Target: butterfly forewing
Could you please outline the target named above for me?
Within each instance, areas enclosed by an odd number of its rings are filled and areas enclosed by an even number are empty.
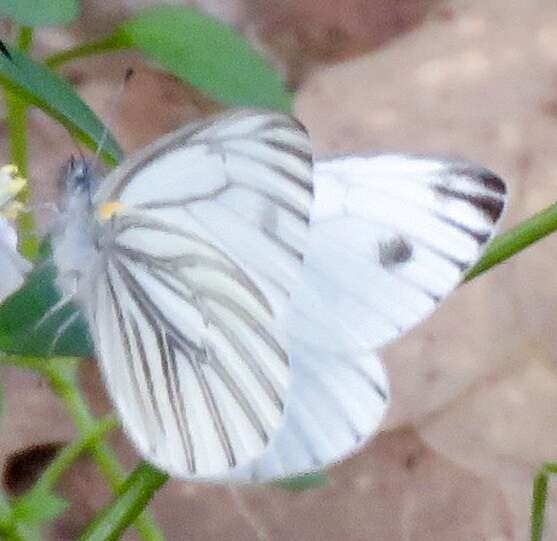
[[[117,200],[120,210],[106,225],[103,264],[91,302],[96,341],[107,382],[130,435],[147,459],[180,477],[220,478],[263,452],[281,420],[289,378],[289,357],[286,346],[286,309],[290,293],[300,280],[313,197],[310,147],[305,133],[297,122],[285,115],[252,111],[235,111],[186,128],[159,141],[111,173],[95,197],[96,209]]]
[[[477,261],[491,237],[505,206],[505,184],[489,171],[464,164],[392,155],[371,157],[347,157],[317,162],[315,172],[316,203],[312,216],[311,239],[305,255],[303,292],[295,297],[292,331],[300,340],[341,352],[359,352],[379,347],[410,329],[430,314],[446,295],[456,287],[468,269]]]

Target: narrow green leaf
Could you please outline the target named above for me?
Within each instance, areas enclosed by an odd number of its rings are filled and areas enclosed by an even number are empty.
[[[324,473],[314,472],[301,475],[300,476],[274,482],[273,485],[276,487],[291,491],[298,492],[326,487],[329,483],[329,477]]]
[[[0,0],[0,17],[7,17],[11,18],[20,25],[33,26],[48,26],[63,25],[69,23],[77,16],[78,10],[78,5],[77,0]]]
[[[32,491],[18,499],[13,506],[13,516],[19,522],[23,522],[32,525],[39,525],[57,518],[67,509],[68,505],[67,501],[60,497],[50,490]]]
[[[73,356],[80,357],[92,355],[93,349],[84,320],[80,316],[56,341],[56,332],[67,319],[76,311],[76,307],[71,304],[53,313],[42,321],[45,315],[60,299],[60,294],[54,283],[56,272],[53,262],[44,260],[32,271],[23,287],[0,305],[0,351],[11,354],[25,356]]]
[[[98,143],[101,139],[105,128],[103,124],[88,106],[84,103],[71,86],[45,67],[33,61],[26,55],[14,48],[9,48],[11,59],[0,53],[0,84],[12,91],[19,97],[31,104],[40,108],[66,127],[71,133],[91,148],[96,149]],[[116,163],[122,158],[122,151],[115,140],[109,132],[103,147],[103,153],[112,163]]]
[[[229,27],[191,8],[175,6],[166,6],[146,10],[137,17],[124,23],[117,32],[124,45],[135,46],[180,78],[190,83],[212,97],[228,105],[255,106],[287,111],[291,109],[291,95],[285,88],[279,76],[239,34]]]
[[[531,508],[531,524],[530,541],[542,541],[545,522],[545,515],[547,500],[549,476],[547,472],[542,469],[534,478],[532,499]]]
[[[168,479],[168,475],[145,463],[141,463],[127,479],[121,489],[119,496],[99,514],[86,531],[80,538],[80,541],[111,541],[119,539],[128,526],[137,518],[157,491]]]
[[[557,231],[557,202],[518,224],[502,234],[495,237],[480,260],[468,273],[465,280],[469,281],[493,267],[503,262],[536,242]]]

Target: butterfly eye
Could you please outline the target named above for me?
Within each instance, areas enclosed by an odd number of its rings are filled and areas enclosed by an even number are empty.
[[[63,170],[60,188],[67,193],[72,193],[81,190],[90,190],[90,186],[93,180],[92,172],[89,163],[83,159],[77,159],[73,156],[71,156]]]

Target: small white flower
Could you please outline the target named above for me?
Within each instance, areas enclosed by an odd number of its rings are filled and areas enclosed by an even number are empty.
[[[0,168],[0,215],[10,220],[14,220],[23,207],[22,204],[14,200],[17,195],[25,186],[27,182],[24,178],[19,175],[18,168],[14,165],[9,164]]]
[[[17,252],[17,233],[14,227],[13,222],[23,207],[21,203],[13,199],[26,184],[26,180],[20,176],[17,168],[13,165],[6,165],[0,168],[0,302],[20,287],[24,280],[25,275],[30,269],[30,263]]]

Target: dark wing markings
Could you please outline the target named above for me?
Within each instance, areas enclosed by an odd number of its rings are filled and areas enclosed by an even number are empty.
[[[137,403],[141,409],[142,418],[144,421],[145,434],[150,434],[145,421],[148,417],[147,412],[135,370],[131,353],[131,344],[130,337],[126,328],[124,314],[115,292],[111,277],[107,269],[105,273],[105,277],[110,296],[115,312],[120,335],[122,337],[125,354],[126,363],[132,384],[132,387]],[[153,406],[154,397],[150,396],[151,405]],[[164,434],[164,427],[162,431]]]
[[[191,242],[197,243],[222,257],[230,266],[226,274],[245,288],[265,309],[269,314],[273,315],[272,308],[264,295],[252,279],[225,253],[214,245],[207,242],[196,235],[190,234],[177,227],[173,227],[166,223],[147,218],[142,218],[142,220],[133,220],[128,217],[119,219],[115,225],[115,236],[114,245],[110,248],[117,249],[126,249],[125,245],[117,243],[117,235],[128,229],[153,229],[157,231],[166,232],[177,235]],[[153,256],[145,253],[145,257],[152,260]]]
[[[454,166],[449,168],[447,172],[451,175],[453,175],[465,177],[470,180],[493,192],[501,195],[505,195],[507,190],[504,182],[496,175],[488,169],[473,167],[475,166]]]
[[[174,348],[169,347],[169,343],[170,337],[161,333],[162,342],[161,347],[161,354],[163,373],[170,402],[177,426],[188,469],[192,473],[196,473],[196,461],[192,438],[186,412],[187,412],[184,400],[184,393],[182,392],[180,379],[178,375]]]
[[[255,411],[238,386],[231,377],[224,367],[216,354],[209,345],[204,345],[204,351],[190,340],[166,318],[159,308],[154,303],[134,277],[121,262],[116,259],[114,262],[121,274],[129,290],[134,293],[134,298],[139,300],[138,304],[142,304],[144,313],[147,314],[151,312],[154,318],[160,322],[161,326],[165,327],[176,342],[179,343],[182,350],[186,347],[194,354],[206,354],[206,361],[227,388],[238,404],[256,431],[263,443],[268,443],[269,437],[263,423]]]
[[[170,268],[153,259],[149,260],[139,257],[132,249],[126,248],[127,249],[118,250],[121,255],[140,265],[151,274],[152,277],[157,279],[166,287],[172,291],[188,304],[195,304],[194,295],[200,295],[215,302],[228,310],[237,316],[257,335],[261,338],[270,349],[282,360],[283,364],[288,365],[288,357],[284,350],[260,322],[255,319],[245,308],[228,297],[215,290],[205,287],[199,287],[186,280],[183,275],[173,272],[175,269]],[[169,281],[168,276],[182,284],[192,292],[190,296],[186,296]],[[205,305],[203,309],[208,309]]]
[[[444,197],[465,201],[481,212],[494,224],[499,219],[504,207],[504,202],[502,199],[489,195],[481,195],[463,192],[452,189],[444,185],[435,185],[434,188],[435,192]]]
[[[204,400],[211,417],[212,424],[217,434],[219,441],[227,460],[228,466],[231,468],[237,465],[237,461],[231,441],[224,423],[222,417],[220,409],[216,401],[210,386],[207,381],[206,376],[203,371],[204,359],[193,358],[189,356],[187,351],[181,348],[177,342],[176,346],[189,361],[201,391]],[[197,357],[194,351],[193,356]]]
[[[275,163],[263,160],[249,153],[233,148],[225,148],[226,154],[243,158],[249,160],[270,170],[278,174],[299,188],[311,194],[313,193],[312,185],[305,182],[297,175],[286,169],[286,168]]]

